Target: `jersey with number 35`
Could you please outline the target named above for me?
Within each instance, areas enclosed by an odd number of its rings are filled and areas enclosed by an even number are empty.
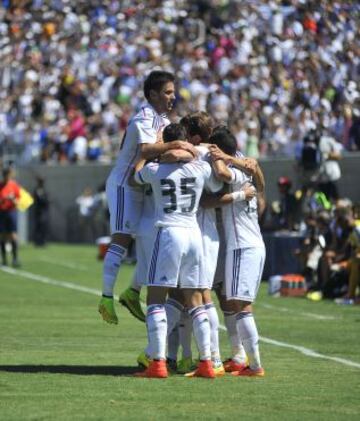
[[[159,227],[173,226],[190,228],[197,226],[197,220],[196,216],[202,192],[204,188],[212,192],[218,192],[222,187],[222,182],[216,179],[209,163],[203,161],[196,160],[186,163],[174,163],[170,164],[164,163],[148,163],[143,169],[136,173],[135,179],[138,183],[143,184],[147,183],[151,184],[153,190],[156,210],[155,225]]]

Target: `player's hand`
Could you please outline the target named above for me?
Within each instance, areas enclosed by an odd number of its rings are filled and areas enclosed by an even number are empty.
[[[254,175],[255,174],[257,170],[258,164],[257,160],[252,158],[243,158],[243,170],[250,175]]]
[[[218,160],[222,160],[226,163],[227,163],[230,157],[225,153],[216,145],[209,145],[209,149],[211,156],[212,160],[214,161]]]
[[[256,188],[250,183],[248,183],[244,185],[241,190],[244,191],[245,195],[245,200],[248,201],[255,197],[257,194]]]
[[[178,140],[170,143],[171,147],[171,149],[181,149],[185,150],[189,152],[194,156],[192,157],[196,157],[198,156],[198,152],[194,146],[190,143],[185,141]]]

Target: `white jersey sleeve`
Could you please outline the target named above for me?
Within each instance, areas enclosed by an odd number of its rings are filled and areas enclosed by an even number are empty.
[[[235,168],[231,167],[232,168],[229,168],[232,174],[232,180],[227,183],[230,184],[235,184],[242,185],[246,183],[251,182],[251,177],[247,176],[244,172]]]
[[[157,139],[157,132],[154,127],[153,124],[153,118],[147,117],[149,118],[144,118],[141,120],[135,121],[134,124],[137,136],[137,144],[155,143]]]
[[[139,112],[134,116],[133,121],[134,129],[136,133],[136,138],[137,144],[155,143],[158,139],[158,135],[170,122],[166,116],[157,114],[153,108],[148,104],[143,106]]]
[[[135,181],[139,184],[151,184],[156,178],[156,174],[159,168],[159,164],[151,162],[151,163],[146,164],[140,171],[136,172],[134,177]]]
[[[214,171],[212,169],[211,165],[207,162],[202,160],[201,164],[202,164],[205,177],[205,182],[204,186],[207,191],[214,193],[220,191],[223,187],[223,182],[216,178]]]

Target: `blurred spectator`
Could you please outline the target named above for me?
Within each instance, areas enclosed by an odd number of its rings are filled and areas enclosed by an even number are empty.
[[[294,229],[298,228],[300,212],[301,210],[299,202],[296,198],[294,193],[291,192],[292,182],[288,177],[280,177],[278,180],[278,188],[280,199],[278,203],[278,210],[277,214],[278,218],[278,229],[294,230]]]
[[[181,116],[195,109],[208,110],[218,122],[236,126],[239,120],[245,122],[236,132],[244,152],[252,156],[293,156],[299,144],[310,129],[325,127],[329,134],[347,150],[359,150],[359,119],[360,101],[358,69],[360,64],[359,52],[359,2],[347,1],[274,0],[212,1],[168,0],[161,1],[65,0],[26,0],[0,3],[0,153],[16,155],[20,162],[82,161],[87,159],[109,162],[114,156],[128,118],[143,100],[141,85],[146,74],[156,66],[176,73],[178,80],[179,93],[176,112]]]
[[[40,175],[36,179],[36,186],[33,193],[34,202],[33,207],[34,229],[34,244],[37,246],[45,246],[48,233],[49,221],[49,197],[47,192],[45,188],[45,184],[44,180]]]
[[[90,187],[86,187],[80,196],[77,197],[76,202],[78,209],[79,234],[80,236],[79,241],[90,242],[95,241],[96,237],[96,228],[94,218],[97,202],[95,195]]]
[[[322,160],[319,172],[318,187],[330,200],[336,201],[339,197],[338,186],[338,182],[341,177],[341,172],[339,162],[338,162],[341,158],[342,145],[337,142],[334,138],[324,133],[320,138],[319,144],[319,148],[321,155],[321,160]]]

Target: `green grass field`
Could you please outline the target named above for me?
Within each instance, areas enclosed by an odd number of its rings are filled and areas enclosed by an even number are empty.
[[[100,290],[102,264],[96,260],[97,248],[88,246],[52,245],[42,250],[29,246],[21,249],[22,268],[18,270],[0,270],[0,420],[178,420],[244,420],[343,420],[360,419],[360,307],[341,307],[329,302],[312,303],[304,299],[274,298],[266,296],[266,284],[263,285],[255,309],[261,340],[262,361],[266,371],[266,378],[235,378],[227,376],[213,380],[185,378],[181,376],[173,376],[165,380],[138,379],[131,376],[136,367],[135,359],[146,343],[145,325],[134,319],[125,309],[118,307],[119,325],[113,326],[103,322],[97,312],[98,297],[95,290]],[[133,266],[126,266],[120,274],[117,286],[118,293],[128,284],[133,270]],[[225,332],[221,331],[222,354],[226,357],[229,351]],[[84,290],[74,290],[75,286],[85,287]]]

